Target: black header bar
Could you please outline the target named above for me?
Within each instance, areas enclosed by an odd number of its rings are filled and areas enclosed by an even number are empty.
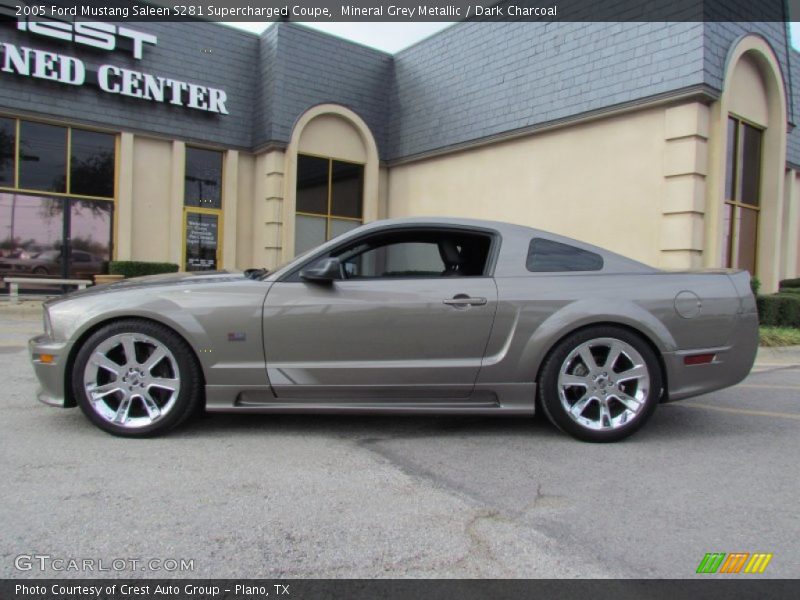
[[[564,21],[664,22],[689,21],[787,22],[800,19],[800,0],[502,0],[389,0],[151,0],[145,1],[105,0],[0,0],[0,19],[48,19],[127,22],[148,21],[192,21],[197,20],[220,21],[377,22],[528,21],[553,22]]]
[[[0,580],[0,599],[5,600],[328,600],[338,599],[355,600],[517,600],[536,599],[583,600],[702,599],[707,600],[770,599],[797,598],[798,580],[759,580],[742,577],[725,579],[657,580],[399,580],[347,580],[249,579],[245,580],[213,579],[96,579]]]

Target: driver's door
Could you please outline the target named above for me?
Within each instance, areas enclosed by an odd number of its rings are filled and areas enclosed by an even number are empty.
[[[265,301],[263,325],[268,374],[273,390],[279,398],[356,399],[467,398],[474,387],[493,322],[497,298],[495,281],[485,274],[466,276],[450,274],[434,238],[409,236],[378,247],[360,248],[356,245],[340,253],[347,278],[327,283],[312,283],[296,278],[273,284]]]

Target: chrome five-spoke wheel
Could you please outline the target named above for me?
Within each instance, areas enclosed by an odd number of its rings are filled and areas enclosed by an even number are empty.
[[[202,386],[199,366],[189,346],[173,331],[159,324],[143,320],[126,320],[105,325],[88,338],[79,351],[73,369],[73,390],[78,403],[90,420],[103,429],[117,435],[134,436],[152,435],[166,431],[186,419],[200,403]]]
[[[557,426],[575,437],[588,441],[616,441],[633,433],[651,416],[659,400],[662,386],[661,373],[657,357],[647,342],[636,333],[620,327],[608,325],[590,327],[576,332],[562,340],[548,356],[542,368],[539,383],[539,403],[550,420]]]
[[[83,382],[92,407],[101,417],[119,426],[134,428],[150,425],[167,415],[174,406],[180,391],[180,381],[177,363],[171,351],[161,342],[149,336],[135,333],[122,333],[110,337],[96,347],[85,367]]]

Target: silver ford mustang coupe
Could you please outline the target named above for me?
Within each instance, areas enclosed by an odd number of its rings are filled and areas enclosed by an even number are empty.
[[[554,425],[577,438],[595,442],[617,441],[635,432],[650,418],[659,402],[673,401],[735,385],[750,372],[758,344],[758,321],[748,273],[740,271],[665,272],[576,240],[517,225],[464,219],[416,218],[374,222],[341,235],[269,274],[263,271],[192,273],[137,278],[70,294],[44,304],[44,333],[29,341],[33,365],[41,385],[39,400],[52,406],[79,407],[94,424],[110,433],[125,436],[150,436],[168,431],[198,411],[256,413],[345,413],[531,415],[540,407]]]

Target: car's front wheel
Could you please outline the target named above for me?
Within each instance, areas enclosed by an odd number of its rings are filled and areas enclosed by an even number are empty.
[[[72,371],[72,389],[79,406],[87,417],[97,426],[112,434],[131,437],[141,437],[161,434],[178,425],[195,411],[201,400],[202,384],[200,370],[192,352],[184,340],[168,328],[153,322],[133,319],[114,322],[101,328],[90,336],[79,350]]]
[[[610,442],[626,438],[640,428],[652,415],[658,403],[662,386],[661,372],[656,355],[643,339],[629,330],[612,326],[599,326],[580,330],[561,341],[550,354],[543,366],[539,383],[539,397],[540,403],[551,422],[564,431],[581,440],[596,442]]]

